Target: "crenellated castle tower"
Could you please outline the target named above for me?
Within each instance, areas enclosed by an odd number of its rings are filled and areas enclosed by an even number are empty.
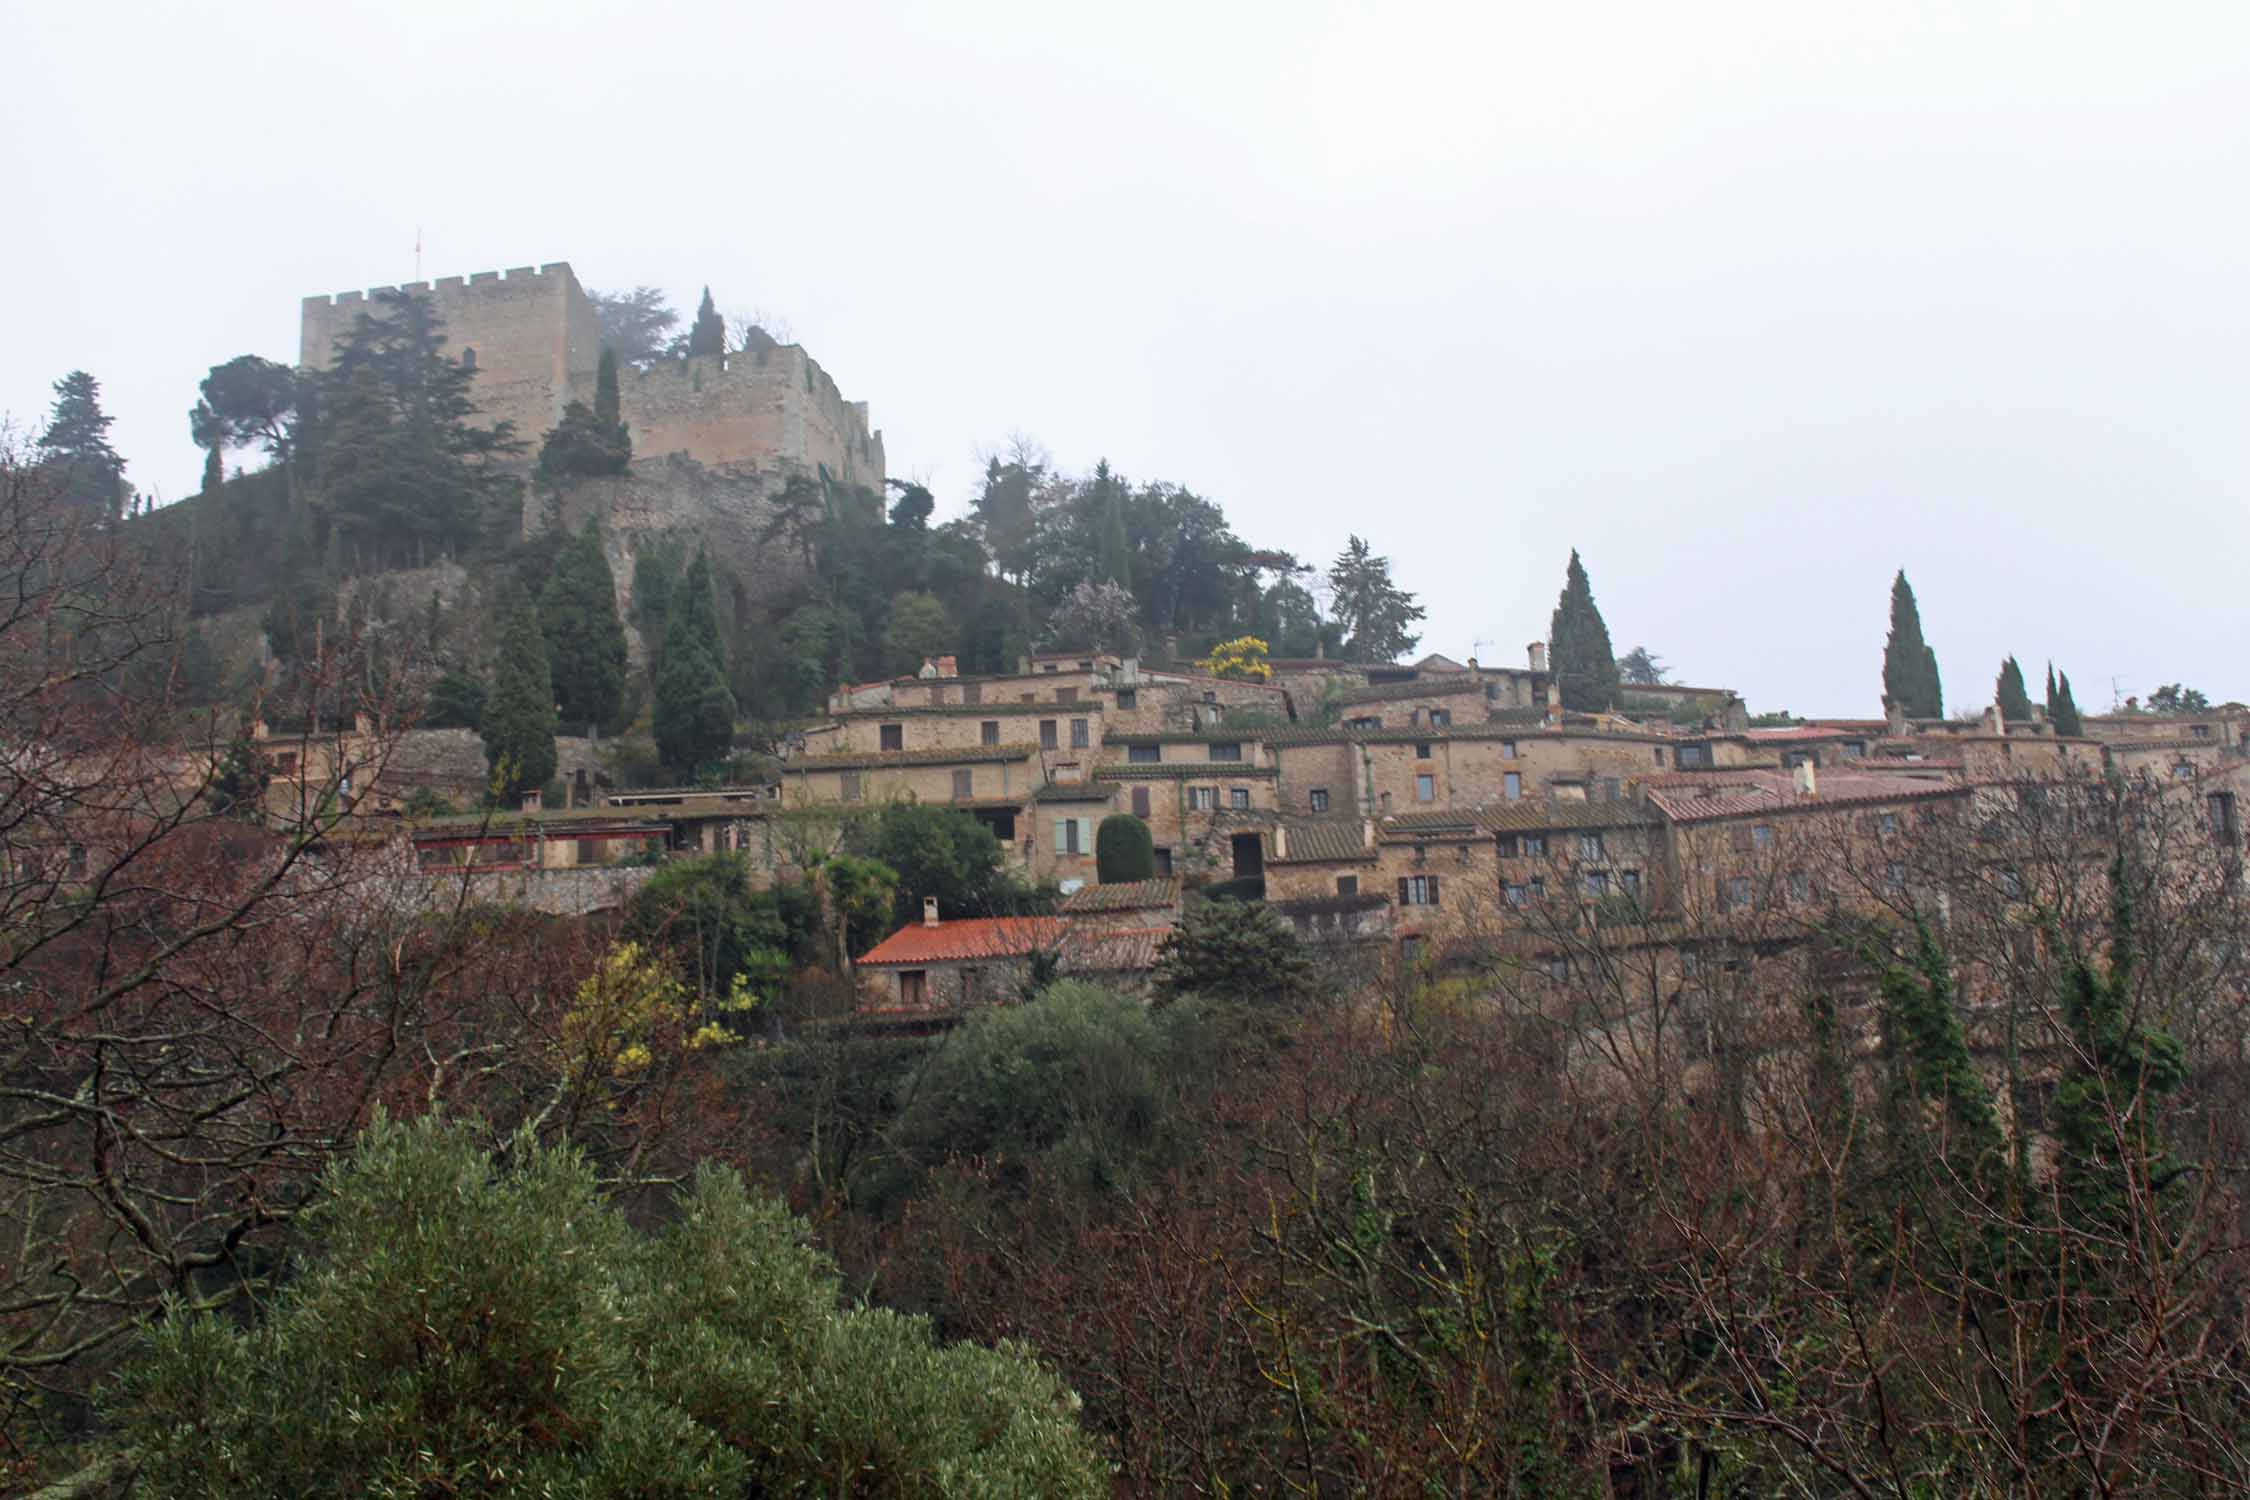
[[[773,474],[825,470],[832,479],[882,494],[886,473],[881,433],[871,430],[867,404],[845,401],[834,382],[801,346],[767,343],[750,352],[658,362],[648,371],[621,370],[622,413],[632,432],[636,467],[681,456],[716,470]],[[378,293],[393,290],[428,297],[440,318],[454,356],[475,366],[474,396],[489,419],[511,421],[533,452],[571,399],[592,403],[601,345],[593,306],[567,262],[303,299],[300,363],[309,369],[326,367],[335,341]]]

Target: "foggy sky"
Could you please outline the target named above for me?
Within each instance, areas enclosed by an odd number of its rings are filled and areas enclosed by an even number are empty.
[[[131,482],[177,498],[198,484],[184,415],[208,366],[244,352],[294,360],[300,296],[412,280],[418,227],[424,278],[566,259],[589,288],[660,284],[685,310],[707,281],[722,308],[774,312],[884,431],[893,472],[929,482],[946,517],[966,506],[984,452],[1026,433],[1073,471],[1104,457],[1134,479],[1173,479],[1219,501],[1244,538],[1325,562],[1358,530],[1430,609],[1422,649],[1511,663],[1546,629],[1570,547],[1581,548],[1619,651],[1647,642],[1689,683],[1739,687],[1755,709],[1874,716],[1891,572],[1908,570],[1955,709],[1987,702],[2001,655],[2069,670],[2085,709],[2180,678],[2220,699],[2250,696],[2239,659],[2250,446],[2243,410],[2250,6],[2209,4],[1248,5],[475,4],[136,6],[20,0],[0,16],[0,150],[14,194],[0,256],[10,301],[0,407],[36,430],[57,376],[82,366],[101,379]]]

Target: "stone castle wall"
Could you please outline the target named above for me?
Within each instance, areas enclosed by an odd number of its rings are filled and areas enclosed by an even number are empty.
[[[371,311],[377,294],[391,290],[427,297],[442,322],[448,350],[457,360],[473,356],[477,372],[472,393],[487,421],[509,420],[532,451],[570,399],[590,399],[600,352],[598,330],[592,306],[566,262],[386,287],[305,298],[302,303],[300,364],[317,370],[329,366],[335,341],[361,315]]]
[[[655,363],[648,371],[621,370],[621,413],[631,429],[637,463],[683,456],[719,469],[827,471],[832,479],[882,493],[886,474],[881,435],[871,430],[867,405],[845,400],[836,383],[800,346],[768,343],[753,351]],[[471,393],[487,419],[511,421],[532,452],[570,400],[593,402],[600,354],[599,330],[593,306],[567,262],[303,299],[300,363],[309,369],[327,368],[335,340],[387,290],[428,297],[456,359],[473,356],[477,374]]]

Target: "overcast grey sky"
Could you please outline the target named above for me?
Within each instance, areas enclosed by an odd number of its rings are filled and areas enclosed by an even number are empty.
[[[294,359],[299,296],[412,279],[417,227],[427,277],[565,259],[591,288],[657,283],[686,306],[707,280],[722,306],[776,311],[884,431],[893,472],[929,481],[946,516],[966,505],[980,452],[1024,432],[1075,471],[1105,456],[1132,477],[1173,479],[1219,500],[1246,539],[1325,561],[1358,530],[1430,609],[1423,648],[1513,662],[1546,625],[1570,546],[1581,548],[1619,650],[1645,641],[1691,682],[1737,685],[1756,708],[1874,715],[1889,577],[1907,568],[1954,707],[1987,701],[2000,655],[2067,668],[2087,709],[2182,677],[2218,697],[2250,697],[2241,658],[2250,425],[2244,423],[2250,7],[2239,4],[1237,4],[329,4],[124,5],[20,0],[0,16],[0,149],[17,205],[0,253],[12,302],[0,407],[36,427],[56,376],[80,366],[101,378],[133,482],[180,496],[200,471],[183,416],[207,367],[243,351]]]

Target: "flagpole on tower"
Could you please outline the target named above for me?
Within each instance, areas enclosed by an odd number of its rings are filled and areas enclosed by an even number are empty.
[[[422,234],[419,225],[417,229],[414,249],[415,259],[415,267],[414,278],[418,283],[422,278]]]

